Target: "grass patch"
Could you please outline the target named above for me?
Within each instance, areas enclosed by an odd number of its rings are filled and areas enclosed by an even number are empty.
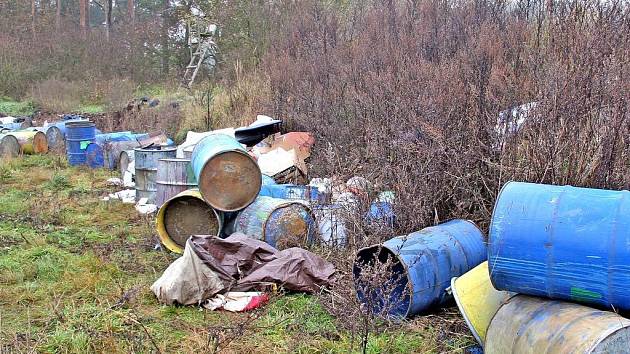
[[[253,352],[338,353],[357,352],[360,348],[359,337],[339,328],[335,318],[326,312],[315,297],[301,294],[283,295],[266,306],[258,319],[248,321],[250,315],[206,311],[194,306],[166,306],[159,304],[149,287],[178,256],[153,249],[156,241],[153,219],[139,216],[131,205],[100,201],[101,197],[116,190],[105,183],[111,171],[71,167],[55,156],[25,156],[5,164],[0,171],[0,274],[1,351],[67,353],[106,352],[110,353],[149,352],[175,352],[190,353],[207,352],[210,328],[229,328],[244,322],[248,328],[227,345],[225,352]],[[438,352],[436,342],[440,336],[429,330],[414,330],[404,327],[398,330],[369,336],[368,353],[393,352]],[[447,348],[455,350],[467,341],[453,336],[448,338]]]
[[[16,116],[29,115],[34,114],[35,108],[32,102],[28,101],[18,102],[5,97],[0,97],[0,113],[2,113],[11,116]]]

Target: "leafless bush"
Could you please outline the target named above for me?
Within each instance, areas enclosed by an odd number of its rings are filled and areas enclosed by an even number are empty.
[[[473,220],[485,228],[489,223],[494,202],[502,185],[509,180],[627,189],[630,183],[628,90],[628,60],[630,56],[630,13],[626,1],[514,1],[471,1],[449,2],[430,0],[399,2],[386,0],[354,2],[342,9],[309,1],[296,10],[294,20],[288,21],[282,37],[274,41],[262,67],[270,79],[274,115],[288,119],[287,128],[313,132],[317,139],[310,168],[312,176],[347,178],[356,174],[368,178],[381,190],[394,190],[397,221],[394,230],[371,230],[364,221],[365,207],[357,208],[352,238],[349,251],[324,253],[346,274],[357,249],[370,242],[379,243],[396,234],[406,234],[443,220],[460,217]],[[495,149],[498,135],[495,129],[499,111],[529,102],[539,102],[520,129],[502,149]],[[350,301],[353,291],[345,288],[345,301]]]
[[[38,105],[48,110],[59,112],[70,112],[80,107],[81,99],[84,95],[85,88],[77,82],[72,82],[56,79],[48,79],[33,86],[31,90],[31,96]]]

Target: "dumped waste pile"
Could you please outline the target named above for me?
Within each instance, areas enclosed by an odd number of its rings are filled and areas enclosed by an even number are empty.
[[[150,287],[161,304],[197,305],[210,310],[247,311],[264,305],[279,288],[294,292],[317,293],[332,284],[337,273],[333,264],[304,248],[316,244],[346,248],[349,239],[345,217],[373,185],[364,177],[352,177],[341,187],[330,178],[308,178],[307,162],[316,141],[308,132],[281,133],[282,122],[262,115],[249,127],[190,133],[178,147],[164,133],[98,132],[93,122],[74,116],[26,130],[14,123],[7,123],[0,137],[0,157],[65,151],[70,164],[121,171],[121,176],[109,182],[125,189],[102,198],[136,204],[139,213],[156,215],[156,227],[162,247],[180,255]],[[621,315],[630,311],[630,246],[630,192],[510,182],[500,191],[491,219],[488,237],[474,222],[458,218],[357,250],[352,272],[357,297],[366,313],[395,320],[426,314],[455,302],[475,339],[486,353],[630,353],[630,321]],[[395,222],[395,194],[385,189],[371,203],[365,219],[393,229]]]

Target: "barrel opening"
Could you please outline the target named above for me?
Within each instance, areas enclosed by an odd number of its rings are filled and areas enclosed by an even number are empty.
[[[183,249],[187,240],[192,235],[218,235],[220,228],[220,222],[216,213],[213,209],[200,199],[192,196],[183,196],[173,199],[162,207],[165,208],[164,215],[164,226],[169,238]]]
[[[35,153],[47,153],[49,148],[48,146],[48,142],[45,134],[41,132],[38,132],[34,135],[33,140],[33,149]]]
[[[357,254],[353,268],[353,275],[358,298],[361,303],[365,305],[366,310],[378,316],[403,318],[407,316],[411,305],[411,300],[409,289],[410,282],[406,268],[397,255],[387,248],[379,245],[361,249]]]
[[[262,182],[262,176],[259,167],[252,157],[246,153],[235,150],[219,153],[208,160],[202,168],[199,178],[199,188],[205,200],[215,208],[224,211],[236,211],[245,208],[254,201],[260,190]]]

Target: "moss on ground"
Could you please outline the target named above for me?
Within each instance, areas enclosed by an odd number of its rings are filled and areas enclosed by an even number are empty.
[[[221,338],[224,352],[254,352],[341,353],[358,351],[360,344],[358,337],[339,328],[335,318],[328,314],[313,296],[296,294],[281,296],[263,309],[259,316],[205,311],[195,307],[162,306],[148,288],[177,256],[170,253],[155,250],[156,238],[152,219],[139,216],[131,206],[115,202],[103,202],[99,199],[116,188],[106,186],[105,180],[113,175],[110,171],[68,167],[64,160],[54,156],[26,156],[21,159],[0,162],[0,352],[31,351],[55,353],[204,352],[211,352],[213,338]],[[397,330],[369,336],[368,353],[393,352],[438,352],[438,342],[445,340],[427,327],[405,326]],[[454,351],[471,341],[458,335],[449,337]],[[245,332],[229,340],[229,328],[244,323]]]

